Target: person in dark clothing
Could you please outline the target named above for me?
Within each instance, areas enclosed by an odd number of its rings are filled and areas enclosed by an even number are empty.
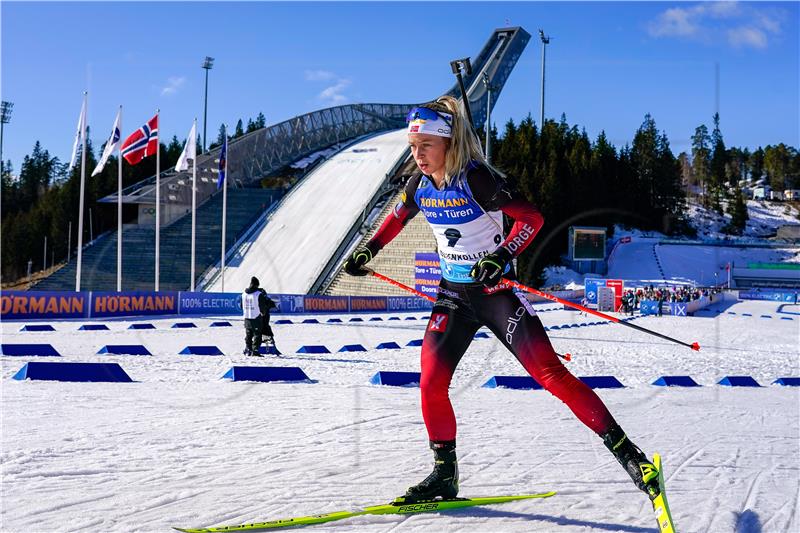
[[[268,348],[274,347],[274,341],[273,332],[269,324],[270,309],[276,307],[275,303],[267,297],[265,289],[259,287],[260,283],[256,277],[252,277],[249,287],[242,293],[242,304],[245,326],[245,346],[244,355],[251,356],[260,356],[259,348],[262,342],[262,335],[265,335],[266,344]]]

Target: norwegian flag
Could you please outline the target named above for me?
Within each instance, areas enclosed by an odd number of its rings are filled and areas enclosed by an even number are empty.
[[[132,165],[138,164],[144,158],[155,154],[158,147],[158,115],[155,115],[148,123],[141,127],[127,138],[124,142],[121,148],[121,155]]]

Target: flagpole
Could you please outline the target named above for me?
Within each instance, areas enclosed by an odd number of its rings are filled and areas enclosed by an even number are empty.
[[[122,288],[122,203],[122,173],[121,136],[118,142],[118,235],[117,258],[117,292],[121,292]],[[119,115],[119,130],[121,134],[122,128],[122,107],[120,104]]]
[[[193,161],[192,186],[192,216],[191,239],[191,280],[190,289],[193,293],[195,290],[195,276],[196,230],[196,175],[197,169],[196,165],[197,151],[195,146],[195,155]],[[196,134],[197,119],[195,117],[192,133]],[[187,139],[187,143],[191,142],[194,143],[196,139]]]
[[[228,149],[227,142],[227,125],[224,130],[225,138],[225,152],[223,188],[222,234],[221,257],[221,291],[224,292],[225,272],[226,228],[227,193],[228,171],[228,162],[229,154],[227,154]]]
[[[82,250],[83,233],[84,198],[85,192],[85,173],[86,151],[86,120],[85,118],[88,106],[88,92],[84,90],[84,99],[82,112],[83,118],[81,129],[82,144],[81,163],[80,197],[79,204],[78,239],[77,265],[76,272],[76,292],[80,292],[81,286]]]
[[[155,242],[155,291],[159,292],[160,247],[160,212],[161,208],[160,201],[160,129],[156,135],[157,147],[156,170],[156,219]],[[157,121],[156,119],[157,128],[160,128],[160,116],[159,118],[160,109],[157,109],[156,115]]]

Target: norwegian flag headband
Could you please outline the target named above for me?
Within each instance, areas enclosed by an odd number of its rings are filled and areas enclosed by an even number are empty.
[[[443,113],[424,107],[414,107],[408,114],[406,120],[408,123],[408,133],[415,133],[428,134],[448,138],[452,137],[452,115],[447,113]]]

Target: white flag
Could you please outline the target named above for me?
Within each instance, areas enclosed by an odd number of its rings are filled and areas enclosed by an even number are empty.
[[[80,115],[78,120],[77,129],[73,146],[70,164],[69,163],[68,171],[72,169],[75,164],[77,157],[79,144],[80,144],[86,129],[86,100],[84,97]]]
[[[118,112],[113,128],[100,160],[91,175],[92,177],[100,173],[103,169],[109,158],[113,152],[119,145],[121,137],[120,125],[121,115],[121,108]]]
[[[176,164],[175,169],[177,171],[181,171],[188,170],[189,166],[188,159],[194,160],[196,157],[196,119],[190,131],[182,152]]]

